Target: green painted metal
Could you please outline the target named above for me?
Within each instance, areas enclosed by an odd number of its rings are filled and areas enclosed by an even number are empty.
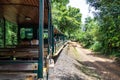
[[[43,43],[44,43],[43,38],[43,33],[44,19],[44,0],[39,0],[39,54],[38,67],[38,71],[37,76],[38,74],[38,79],[41,78],[43,78],[43,53],[44,55],[43,50],[44,52]]]
[[[6,45],[6,29],[5,25],[6,27],[5,18],[3,18],[3,23],[4,21],[3,26],[4,30],[3,28],[4,32],[3,30],[4,34],[3,32],[4,35],[3,41],[4,43],[4,48]]]
[[[48,17],[48,54],[51,54],[51,43],[52,45],[51,40],[51,13],[50,0],[48,0],[49,2]],[[48,80],[48,77],[49,73],[47,72],[46,80]]]
[[[49,0],[49,5],[48,18],[48,42],[49,46],[48,49],[49,47],[48,53],[51,53],[51,48],[52,42],[51,38],[52,40],[51,36],[52,38],[51,33],[51,4],[50,6],[51,1]]]
[[[55,43],[54,38],[54,30],[52,29],[54,29],[52,25],[51,28],[52,32],[51,30],[52,34],[52,56],[54,53],[54,48],[55,46],[54,43],[55,45],[54,41]]]
[[[19,45],[20,41],[20,25],[18,25],[18,29],[17,38],[17,42]]]

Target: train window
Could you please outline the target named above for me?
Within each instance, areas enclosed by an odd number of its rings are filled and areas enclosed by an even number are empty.
[[[33,38],[33,28],[21,28],[20,31],[20,37],[21,39],[25,39],[29,40]]]
[[[44,39],[48,39],[48,30],[44,29],[43,39],[44,37]]]
[[[17,45],[17,28],[18,30],[17,24],[11,22],[6,20],[3,21],[3,19],[0,19],[0,47],[15,47],[13,46]]]
[[[48,38],[48,33],[44,33],[43,38],[46,39]]]

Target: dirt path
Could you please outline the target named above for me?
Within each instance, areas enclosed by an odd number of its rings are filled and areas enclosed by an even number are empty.
[[[93,55],[93,52],[90,50],[82,48],[80,45],[75,42],[70,42],[69,47],[70,48],[71,48],[70,50],[74,51],[74,54],[71,54],[71,58],[72,57],[75,59],[77,59],[77,61],[80,65],[76,65],[76,67],[87,75],[95,77],[101,80],[120,80],[120,66],[118,66],[113,62],[115,61],[106,58],[100,57]],[[83,66],[80,66],[81,64]]]
[[[119,69],[120,67],[115,64],[112,60],[106,58],[100,57],[93,55],[93,52],[90,50],[82,48],[78,43],[74,42],[69,42],[69,43],[62,51],[57,59],[55,63],[55,67],[54,65],[53,71],[51,71],[49,80],[120,80],[120,69]]]
[[[75,64],[79,65],[79,64],[74,58],[70,57],[70,51],[68,46],[70,45],[67,45],[62,51],[59,56],[55,62],[55,64],[54,69],[50,69],[50,71],[49,80],[95,80],[95,78],[93,77],[91,77],[85,74],[81,71],[76,68]]]

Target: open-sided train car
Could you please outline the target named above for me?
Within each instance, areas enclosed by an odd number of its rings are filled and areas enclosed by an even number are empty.
[[[59,54],[59,53],[63,48],[66,44],[67,42],[66,36],[59,30],[55,28],[54,29],[53,33],[54,31],[54,51],[53,49],[54,53],[53,56],[55,56]]]
[[[48,41],[46,43],[46,39],[43,39],[44,29],[48,30],[48,33],[50,33],[51,21],[51,15],[50,0],[0,0],[0,27],[1,33],[0,38],[1,36],[0,51],[0,79],[3,80],[9,79],[10,80],[36,80],[42,78],[43,78],[43,72],[46,71],[47,73],[47,58],[49,54],[48,52],[48,48],[50,45]]]
[[[58,30],[52,26],[51,19],[51,5],[50,0],[0,0],[0,80],[7,80],[5,79],[13,80],[36,80],[46,78],[47,79],[48,78],[47,73],[48,75],[48,60],[53,56],[58,55],[55,53],[58,53],[62,46],[65,41],[65,38],[63,34]],[[44,76],[45,73],[45,77]]]

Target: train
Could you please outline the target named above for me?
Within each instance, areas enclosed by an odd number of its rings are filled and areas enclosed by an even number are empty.
[[[49,63],[51,59],[55,56],[57,56],[62,49],[67,43],[67,37],[60,31],[56,28],[54,26],[52,23],[51,5],[51,1],[49,0],[0,0],[0,80],[48,80],[49,72]],[[13,30],[13,32],[11,31],[10,33],[10,30]]]

